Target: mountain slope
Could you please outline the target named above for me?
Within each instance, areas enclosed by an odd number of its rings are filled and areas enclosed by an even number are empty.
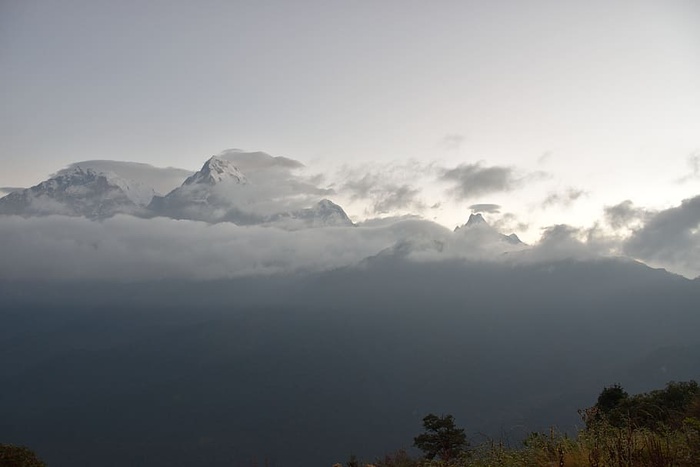
[[[284,213],[277,214],[270,217],[267,223],[293,229],[296,228],[307,228],[329,226],[350,226],[354,225],[341,206],[338,205],[327,199],[323,199],[312,207]]]
[[[188,186],[201,184],[212,185],[223,182],[227,183],[232,182],[242,184],[247,183],[247,179],[233,163],[216,156],[214,156],[205,162],[202,168],[184,181],[183,186]]]
[[[56,214],[71,216],[82,216],[92,219],[107,218],[119,213],[138,214],[143,212],[143,207],[150,202],[154,194],[153,190],[137,183],[128,181],[114,174],[77,167],[60,172],[55,176],[33,187],[11,193],[0,200],[0,214],[27,216],[36,216]]]
[[[525,245],[514,232],[509,235],[506,235],[499,232],[494,228],[488,224],[480,213],[472,213],[469,218],[466,224],[459,226],[454,229],[454,232],[458,232],[462,235],[469,236],[467,235],[475,236],[475,235],[492,237],[495,240],[500,240],[513,245]]]
[[[91,169],[97,172],[102,172],[115,174],[121,178],[134,182],[153,189],[157,194],[162,195],[166,194],[181,185],[183,181],[194,173],[193,171],[172,167],[156,167],[152,165],[144,163],[110,160],[87,160],[69,164],[65,170],[69,170],[77,168],[87,169]]]
[[[311,206],[297,207],[300,202],[281,190],[281,195],[274,190],[274,181],[267,180],[260,174],[266,170],[276,170],[278,164],[289,165],[286,161],[280,162],[263,153],[235,153],[239,157],[246,156],[243,160],[256,175],[255,182],[251,181],[234,163],[231,157],[214,156],[207,160],[200,170],[185,180],[183,184],[163,197],[155,197],[149,206],[150,211],[155,215],[164,216],[173,218],[198,220],[212,223],[221,222],[232,222],[239,225],[269,225],[292,230],[325,226],[347,226],[352,224],[342,207],[324,198]],[[254,165],[258,157],[258,166]]]
[[[155,196],[148,208],[153,214],[178,219],[189,219],[210,222],[232,221],[238,223],[255,223],[255,216],[246,216],[235,207],[235,195],[239,185],[247,184],[247,179],[232,162],[213,156],[205,162],[201,169],[186,179],[181,186],[176,188],[164,196]]]
[[[340,206],[322,197],[333,191],[320,188],[291,171],[304,167],[301,163],[289,159],[270,156],[264,153],[246,153],[239,151],[226,151],[219,156],[211,156],[195,174],[179,169],[160,169],[146,164],[112,161],[86,161],[86,168],[76,162],[49,179],[30,189],[18,190],[0,199],[0,214],[19,215],[26,217],[52,215],[83,216],[92,219],[104,219],[120,213],[144,217],[164,217],[202,221],[209,223],[230,222],[240,225],[266,225],[292,230],[328,226],[352,226],[352,222]],[[180,177],[178,185],[164,196],[159,196],[153,186],[169,186]],[[250,170],[250,176],[243,173],[235,164],[237,159]],[[114,168],[119,174],[109,171]]]
[[[684,380],[700,376],[700,356],[697,341],[699,288],[695,282],[635,263],[612,260],[589,262],[567,261],[517,266],[465,262],[421,263],[389,256],[371,264],[307,276],[291,275],[208,282],[166,281],[122,283],[0,283],[1,355],[0,437],[34,446],[53,465],[90,465],[97,457],[103,466],[248,465],[250,458],[270,458],[271,465],[331,465],[342,452],[371,458],[413,439],[426,413],[451,413],[464,422],[471,437],[478,432],[497,437],[506,432],[513,442],[531,431],[547,430],[551,423],[568,432],[580,422],[575,410],[591,406],[602,387],[617,382],[630,390],[645,390],[657,383],[659,365],[665,365],[664,380]]]

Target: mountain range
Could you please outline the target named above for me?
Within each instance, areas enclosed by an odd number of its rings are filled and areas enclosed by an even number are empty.
[[[554,423],[562,431],[573,434],[580,421],[576,410],[594,405],[591,396],[615,381],[634,391],[647,391],[671,379],[686,380],[700,376],[699,315],[700,283],[624,257],[602,256],[568,236],[566,228],[553,228],[537,245],[525,245],[515,234],[505,235],[476,211],[455,231],[418,217],[390,218],[353,224],[341,206],[327,199],[334,193],[299,173],[301,163],[261,153],[226,151],[207,160],[198,172],[113,161],[87,161],[73,164],[33,188],[16,190],[0,201],[0,323],[0,415],[0,441],[31,445],[52,465],[224,466],[262,464],[281,466],[330,465],[353,452],[369,460],[393,448],[409,447],[426,413],[453,413],[473,438],[500,437],[515,442]],[[694,200],[681,208],[694,210]]]
[[[82,216],[92,219],[106,218],[122,213],[136,215],[144,213],[143,207],[154,197],[154,190],[135,182],[126,180],[110,172],[99,172],[92,169],[84,169],[78,166],[61,172],[33,187],[19,191],[15,191],[0,199],[0,214],[10,214],[26,216],[37,216],[53,214],[75,216]]]
[[[238,150],[227,150],[208,159],[198,171],[194,172],[173,168],[159,168],[140,163],[96,160],[74,163],[35,186],[25,189],[17,189],[0,199],[0,215],[15,215],[26,217],[57,215],[103,220],[121,214],[145,218],[161,217],[214,223],[227,222],[243,226],[255,225],[272,226],[290,230],[335,226],[351,227],[355,225],[341,206],[325,197],[334,194],[333,190],[320,189],[296,176],[291,172],[304,167],[300,162],[282,157],[274,157],[262,152],[246,152]],[[525,246],[515,234],[505,235],[488,225],[480,213],[472,213],[467,223],[454,229],[458,241],[486,242],[515,246]],[[408,250],[425,249],[425,245],[413,243]],[[430,242],[427,248],[439,247],[440,241]],[[407,245],[401,243],[397,248],[406,249]]]
[[[140,217],[162,217],[197,220],[213,223],[230,222],[240,225],[273,225],[291,229],[328,226],[353,226],[343,208],[326,198],[314,199],[309,196],[293,201],[265,193],[265,179],[257,176],[254,182],[236,166],[230,158],[236,158],[252,172],[282,166],[286,172],[301,165],[289,159],[273,157],[263,153],[225,152],[206,161],[200,170],[184,178],[180,185],[163,195],[155,188],[167,186],[163,179],[186,175],[187,171],[176,169],[158,169],[144,164],[122,163],[110,161],[90,161],[74,164],[33,187],[14,191],[0,199],[0,214],[29,217],[52,215],[78,216],[96,220],[106,219],[118,214],[127,214]]]

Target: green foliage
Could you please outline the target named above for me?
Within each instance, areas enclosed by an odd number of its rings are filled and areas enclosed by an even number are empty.
[[[409,454],[404,450],[400,450],[394,453],[385,455],[382,459],[377,460],[373,465],[377,467],[420,467],[420,461],[409,456]]]
[[[7,444],[0,444],[0,466],[5,467],[46,467],[46,464],[39,460],[35,453],[26,447]]]
[[[627,392],[617,383],[609,387],[605,387],[597,399],[596,407],[601,411],[607,413],[620,406],[620,404],[627,400],[629,396]]]
[[[595,408],[597,412],[595,416],[591,421],[595,423],[604,422],[614,427],[621,428],[629,426],[633,428],[644,428],[654,430],[662,430],[668,427],[680,428],[687,413],[700,395],[700,388],[695,380],[688,382],[669,382],[664,389],[638,394],[631,397],[618,385],[604,388],[598,398]]]
[[[424,459],[413,459],[403,451],[385,457],[372,464],[378,467],[523,467],[700,467],[700,389],[695,381],[683,382],[670,382],[662,389],[631,396],[618,384],[603,389],[593,408],[580,411],[587,426],[573,438],[552,429],[547,433],[531,433],[517,449],[492,440],[471,447],[466,455],[468,446],[463,430],[457,428],[451,415],[440,417],[430,414],[423,419],[424,433],[414,439],[414,445],[425,453]]]
[[[549,434],[534,432],[529,435],[523,442],[522,456],[525,463],[529,465],[538,465],[548,463],[562,462],[566,452],[570,451],[573,444],[566,434],[562,435],[553,428],[551,428]]]
[[[353,454],[352,454],[346,464],[346,467],[360,467],[360,462],[357,457]]]
[[[422,451],[427,459],[433,459],[437,457],[445,461],[449,461],[465,453],[469,445],[464,430],[456,427],[453,415],[439,416],[430,414],[423,418],[423,425],[425,432],[414,438],[414,445]]]
[[[696,418],[694,419],[700,420],[700,393],[692,399],[688,405],[687,416],[691,418]]]

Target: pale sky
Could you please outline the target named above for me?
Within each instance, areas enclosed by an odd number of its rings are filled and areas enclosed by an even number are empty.
[[[472,204],[499,204],[501,213],[515,213],[511,227],[527,239],[537,238],[541,226],[556,223],[590,225],[602,216],[602,208],[628,199],[650,209],[665,209],[700,193],[700,3],[696,1],[383,1],[337,2],[31,1],[0,1],[0,187],[31,186],[72,162],[96,159],[126,160],[195,170],[211,155],[235,147],[298,159],[337,187],[349,181],[347,174],[371,174],[391,186],[419,190],[416,204],[384,215],[415,212],[450,227],[465,222]],[[470,174],[449,169],[502,167],[509,179],[501,188],[466,194],[454,184]],[[366,200],[339,193],[338,199],[355,220],[369,216]]]

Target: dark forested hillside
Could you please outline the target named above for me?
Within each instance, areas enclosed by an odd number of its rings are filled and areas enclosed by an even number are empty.
[[[361,266],[317,275],[204,282],[158,282],[123,284],[0,283],[0,414],[0,441],[31,446],[49,466],[78,465],[219,466],[242,465],[254,457],[278,466],[331,465],[344,453],[355,453],[369,460],[387,451],[387,447],[407,447],[425,413],[451,413],[468,423],[467,429],[515,441],[553,424],[572,433],[582,424],[576,410],[592,406],[601,387],[617,381],[633,392],[650,390],[670,380],[685,380],[700,377],[700,346],[698,342],[700,290],[695,282],[630,262],[573,262],[514,266],[468,263],[416,263],[392,257],[379,257]]]

